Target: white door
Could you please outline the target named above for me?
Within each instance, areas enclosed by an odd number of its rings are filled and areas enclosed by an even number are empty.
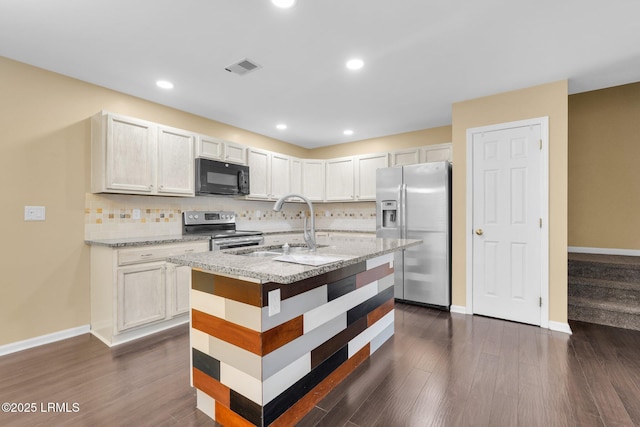
[[[541,124],[513,127],[472,134],[473,188],[472,204],[473,242],[472,267],[473,313],[536,325],[541,325],[541,292],[542,202],[542,185]]]

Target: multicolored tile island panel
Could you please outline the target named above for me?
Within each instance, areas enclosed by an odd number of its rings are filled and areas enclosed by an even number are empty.
[[[197,270],[192,271],[192,313],[191,336],[193,385],[197,388],[197,407],[220,424],[232,426],[293,426],[320,400],[394,334],[393,254],[389,254],[287,285],[254,282],[250,279],[228,277]]]

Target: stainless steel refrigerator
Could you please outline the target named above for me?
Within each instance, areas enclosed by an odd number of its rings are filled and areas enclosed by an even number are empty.
[[[423,243],[396,253],[394,262],[395,274],[395,299],[433,306],[449,310],[451,303],[451,164],[445,161],[378,169],[376,179],[377,199],[376,231],[377,237],[421,239]]]

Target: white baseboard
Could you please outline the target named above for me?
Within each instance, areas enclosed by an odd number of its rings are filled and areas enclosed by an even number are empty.
[[[450,312],[455,313],[463,314],[467,314],[466,309],[466,307],[464,306],[451,305],[450,308]]]
[[[37,337],[0,346],[0,356],[2,356],[24,350],[46,344],[66,339],[85,334],[90,332],[90,325],[87,324],[82,326],[61,331]]]
[[[597,254],[612,255],[635,256],[640,256],[640,250],[628,249],[604,248],[582,247],[568,246],[568,252],[578,253]]]
[[[555,331],[566,333],[570,335],[572,334],[572,331],[569,324],[568,323],[564,323],[552,321],[549,321],[548,328],[549,329]]]

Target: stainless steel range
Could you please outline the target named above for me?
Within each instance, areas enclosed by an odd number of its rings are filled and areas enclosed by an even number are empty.
[[[245,231],[236,229],[236,216],[234,212],[226,211],[184,211],[182,216],[183,220],[183,235],[207,235],[211,236],[210,245],[210,250],[214,251],[224,249],[258,245],[262,244],[264,240],[261,231]]]

